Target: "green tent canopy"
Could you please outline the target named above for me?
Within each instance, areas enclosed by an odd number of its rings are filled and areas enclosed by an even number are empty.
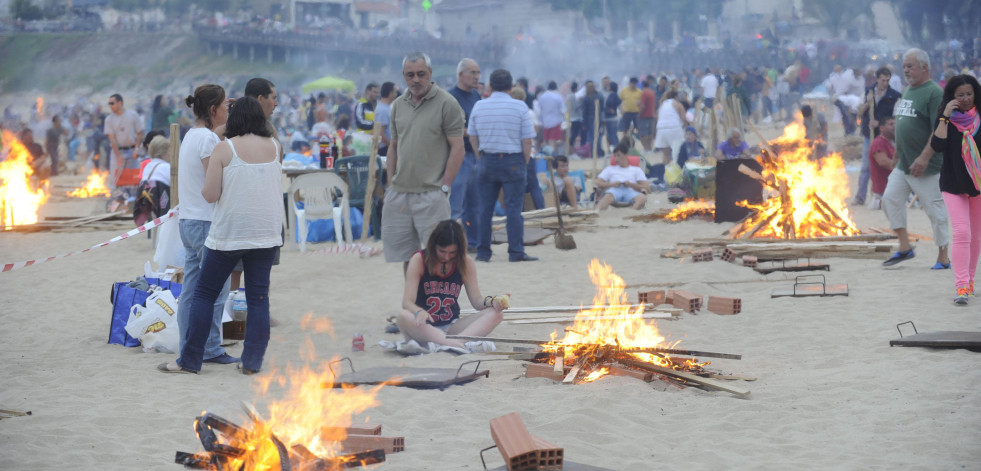
[[[316,90],[337,90],[349,92],[355,92],[356,86],[353,81],[333,76],[325,76],[323,77],[303,85],[302,89],[304,94]]]

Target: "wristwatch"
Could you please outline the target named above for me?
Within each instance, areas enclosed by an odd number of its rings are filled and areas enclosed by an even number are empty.
[[[441,191],[446,194],[448,194],[450,191],[450,187],[444,184],[441,187]]]

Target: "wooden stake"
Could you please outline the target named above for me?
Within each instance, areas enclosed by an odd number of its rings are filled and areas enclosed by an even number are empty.
[[[594,104],[594,131],[592,147],[593,169],[593,176],[595,179],[598,174],[597,168],[598,162],[599,123],[600,117],[600,105],[598,99]]]
[[[179,204],[178,177],[180,142],[180,126],[177,122],[170,124],[170,153],[171,175],[170,194],[171,208],[175,207]]]
[[[364,214],[363,219],[366,223],[362,225],[361,243],[367,240],[373,208],[373,196],[376,178],[378,149],[380,140],[380,136],[381,124],[375,119],[373,129],[371,150],[369,154],[368,171],[368,180],[364,200]]]

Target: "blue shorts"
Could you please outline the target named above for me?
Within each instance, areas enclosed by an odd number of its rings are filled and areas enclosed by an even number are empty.
[[[438,326],[433,325],[433,327],[435,327],[443,331],[444,333],[448,331],[448,330],[453,324],[459,320],[459,316],[451,321],[447,324]]]
[[[634,198],[642,193],[630,187],[614,187],[606,190],[606,194],[610,194],[614,197],[614,201],[620,203],[632,203]]]

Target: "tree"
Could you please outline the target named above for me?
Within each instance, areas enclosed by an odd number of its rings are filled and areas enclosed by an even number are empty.
[[[869,18],[873,18],[871,7],[872,0],[810,0],[803,3],[803,13],[816,19],[830,28],[833,36],[838,38],[843,29],[860,16],[864,15]]]
[[[41,19],[43,15],[41,8],[33,4],[32,0],[14,0],[10,5],[10,13],[12,17],[21,20],[28,21]]]

